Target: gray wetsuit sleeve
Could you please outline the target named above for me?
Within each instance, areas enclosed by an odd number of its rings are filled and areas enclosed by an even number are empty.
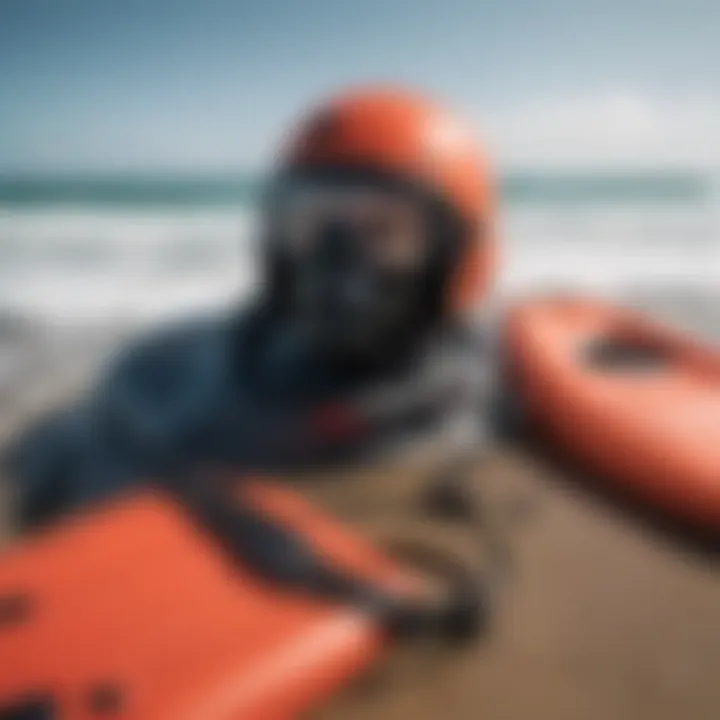
[[[81,404],[49,415],[25,430],[6,450],[4,456],[5,474],[9,478],[17,522],[23,527],[46,523],[64,512],[109,495],[132,477],[133,458],[103,437],[91,409]]]
[[[120,355],[88,395],[71,407],[49,415],[23,432],[4,452],[5,474],[9,479],[19,522],[24,526],[45,522],[66,511],[116,494],[139,480],[147,480],[171,462],[186,433],[207,406],[209,389],[206,375],[211,372],[208,361],[199,362],[197,347],[209,348],[193,332],[181,331],[139,342]]]

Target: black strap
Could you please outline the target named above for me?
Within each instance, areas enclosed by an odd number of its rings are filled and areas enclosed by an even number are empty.
[[[506,547],[494,537],[491,550],[495,562],[488,573],[480,575],[441,553],[426,549],[426,557],[445,578],[450,591],[443,599],[435,601],[424,598],[412,598],[392,593],[329,563],[317,553],[303,537],[272,521],[252,509],[227,500],[223,494],[195,477],[179,485],[172,483],[195,518],[218,539],[233,558],[264,579],[285,588],[348,603],[373,615],[392,635],[404,637],[434,635],[449,639],[460,640],[476,636],[485,629],[500,580],[507,566]],[[474,512],[467,516],[474,523],[480,520]],[[468,500],[457,496],[456,500],[464,503]]]

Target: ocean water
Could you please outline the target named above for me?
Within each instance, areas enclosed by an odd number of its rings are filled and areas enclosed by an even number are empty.
[[[253,243],[257,184],[244,179],[93,178],[0,179],[0,312],[36,316],[56,323],[113,320],[145,321],[226,304],[247,295],[256,277]],[[501,297],[551,288],[567,288],[612,295],[631,289],[683,288],[711,292],[720,290],[720,194],[713,178],[700,174],[528,174],[506,177],[503,188],[501,236],[505,247],[498,288]]]

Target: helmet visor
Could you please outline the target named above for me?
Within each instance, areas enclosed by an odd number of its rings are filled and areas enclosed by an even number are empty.
[[[428,257],[430,240],[425,214],[421,205],[416,199],[395,191],[362,186],[335,186],[306,182],[290,182],[274,192],[267,206],[267,219],[273,242],[280,244],[283,250],[298,259],[311,254],[332,228],[342,228],[346,236],[351,236],[357,245],[356,251],[367,261],[374,265],[392,270],[413,270],[423,266]]]

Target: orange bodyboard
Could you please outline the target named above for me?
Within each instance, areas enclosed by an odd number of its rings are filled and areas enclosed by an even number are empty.
[[[640,313],[591,299],[558,296],[530,300],[513,308],[506,327],[506,348],[520,402],[538,430],[592,470],[654,506],[714,533],[720,530],[720,350],[652,320]]]
[[[383,632],[371,618],[353,609],[270,586],[230,560],[207,532],[200,529],[185,510],[165,495],[148,493],[123,500],[95,514],[74,518],[57,529],[12,548],[0,561],[0,711],[44,698],[53,704],[52,718],[79,720],[106,717],[140,720],[210,720],[230,718],[268,719],[293,718],[321,702],[340,685],[373,662],[384,646]],[[388,587],[408,587],[395,565],[359,537],[294,494],[277,486],[251,485],[251,501],[287,526],[303,533],[317,549],[344,568]]]

